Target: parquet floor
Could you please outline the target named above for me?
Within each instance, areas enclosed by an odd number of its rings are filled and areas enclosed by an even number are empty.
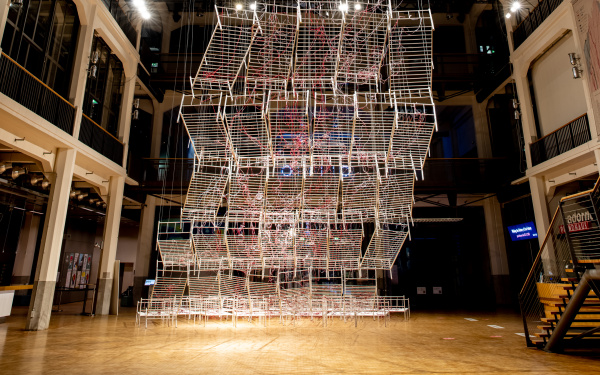
[[[516,334],[523,331],[519,315],[511,313],[454,313],[414,312],[407,323],[401,316],[394,316],[386,328],[381,320],[362,319],[355,328],[354,323],[334,320],[324,329],[319,321],[302,320],[295,325],[290,322],[283,325],[273,318],[266,329],[260,324],[240,320],[235,329],[231,321],[211,320],[206,326],[180,318],[177,328],[165,325],[158,321],[149,322],[148,329],[136,326],[134,309],[122,309],[119,316],[87,317],[75,315],[80,309],[80,304],[53,315],[50,330],[38,332],[23,331],[26,309],[16,307],[6,323],[0,325],[0,374],[310,374],[331,373],[354,374],[563,374],[597,374],[600,370],[600,351],[572,355],[552,354],[525,347],[524,338]]]

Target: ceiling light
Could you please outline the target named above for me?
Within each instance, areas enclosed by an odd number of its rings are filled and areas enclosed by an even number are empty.
[[[510,12],[515,12],[521,9],[521,3],[518,1],[514,1],[511,5],[510,10],[512,11]]]
[[[30,181],[31,185],[35,185],[43,179],[41,177],[36,175],[32,175],[30,178]]]
[[[13,180],[18,178],[20,176],[26,173],[26,171],[24,168],[20,167],[15,167],[17,168],[13,168],[13,170],[11,174],[11,176]]]
[[[78,195],[81,194],[81,191],[77,190],[71,190],[70,194],[70,198],[74,198]]]
[[[50,181],[47,179],[45,177],[42,181],[40,186],[44,189],[47,189],[49,186],[50,185]]]
[[[11,169],[12,167],[12,163],[1,163],[0,166],[0,173],[4,173],[7,169]]]
[[[252,3],[250,6],[251,11],[252,10],[256,10],[256,6],[257,7],[256,3]]]
[[[360,3],[356,3],[354,7],[354,8],[356,11],[360,11],[362,9],[362,5]]]
[[[151,17],[150,13],[146,10],[144,10],[140,12],[143,19],[147,20],[151,18]]]
[[[507,13],[506,16],[507,20],[508,19],[511,17],[511,13]]]
[[[77,198],[80,201],[84,199],[84,198],[88,196],[88,193],[82,193],[78,195]]]
[[[239,11],[243,9],[243,8],[242,4],[239,3],[235,5],[235,9]]]
[[[339,8],[339,10],[343,12],[347,12],[348,10],[348,4],[346,3],[340,3]]]

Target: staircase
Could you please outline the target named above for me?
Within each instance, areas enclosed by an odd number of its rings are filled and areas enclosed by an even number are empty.
[[[593,189],[563,198],[560,202],[532,268],[522,289],[519,298],[525,331],[525,336],[528,346],[536,346],[547,351],[555,352],[570,348],[596,345],[600,344],[600,265],[600,225],[598,214],[600,191],[598,181]]]

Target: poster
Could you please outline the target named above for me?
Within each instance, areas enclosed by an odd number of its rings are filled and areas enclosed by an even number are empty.
[[[86,269],[86,279],[85,281],[86,285],[90,283],[90,278],[92,262],[92,255],[88,255],[88,259]]]
[[[64,286],[68,288],[70,285],[71,278],[73,266],[74,254],[70,253],[65,255],[65,257],[67,265],[67,272]]]
[[[582,67],[588,80],[593,109],[595,115],[600,115],[600,0],[575,0],[573,4],[579,38],[583,45]]]
[[[86,277],[87,271],[88,255],[86,254],[81,254],[83,255],[83,259],[81,276],[79,280],[79,288],[83,290],[86,286],[87,282]]]
[[[79,257],[79,253],[74,253],[74,258],[72,270],[70,280],[70,284],[67,286],[70,288],[75,288],[75,287],[77,280],[78,261]]]

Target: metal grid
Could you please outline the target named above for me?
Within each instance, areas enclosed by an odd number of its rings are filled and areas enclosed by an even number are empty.
[[[195,264],[196,260],[192,246],[191,240],[188,239],[184,240],[159,240],[157,243],[161,258],[165,266],[183,266]]]
[[[220,206],[223,195],[229,176],[227,169],[221,169],[220,174],[195,171],[192,176],[184,205],[182,211],[182,219],[186,220],[206,222],[215,220],[217,212]]]
[[[187,130],[196,155],[200,163],[215,161],[227,160],[230,154],[230,147],[227,132],[225,128],[219,102],[224,96],[208,96],[202,100],[194,100],[192,104],[182,105],[180,108],[180,115]]]
[[[390,269],[394,262],[408,233],[406,230],[407,226],[401,226],[395,230],[390,230],[386,224],[382,224],[381,227],[377,227],[364,256],[362,260],[361,267],[363,268]]]
[[[327,157],[334,155],[349,156],[352,145],[353,133],[355,126],[356,111],[355,110],[355,96],[347,95],[317,94],[314,103],[314,120],[313,143],[312,155]]]
[[[412,210],[414,187],[414,176],[411,170],[408,172],[394,171],[387,176],[382,176],[380,184],[378,197],[379,219],[382,222],[392,223],[393,222],[398,223],[401,221],[406,222],[412,215]]]
[[[343,215],[358,215],[365,219],[375,219],[378,185],[378,181],[375,167],[352,167],[346,176],[342,176],[342,201]]]
[[[262,97],[253,96],[236,96],[227,98],[227,105],[225,109],[225,117],[228,131],[233,149],[236,156],[241,158],[248,157],[268,158],[272,152],[270,145],[270,140],[263,108]]]
[[[309,94],[302,92],[286,92],[274,92],[269,99],[268,107],[269,115],[269,124],[273,154],[275,159],[289,157],[297,159],[309,155]]]
[[[242,70],[242,65],[245,61],[257,29],[253,27],[253,12],[243,11],[221,7],[216,7],[218,21],[193,83],[193,90],[202,90],[231,91]]]

